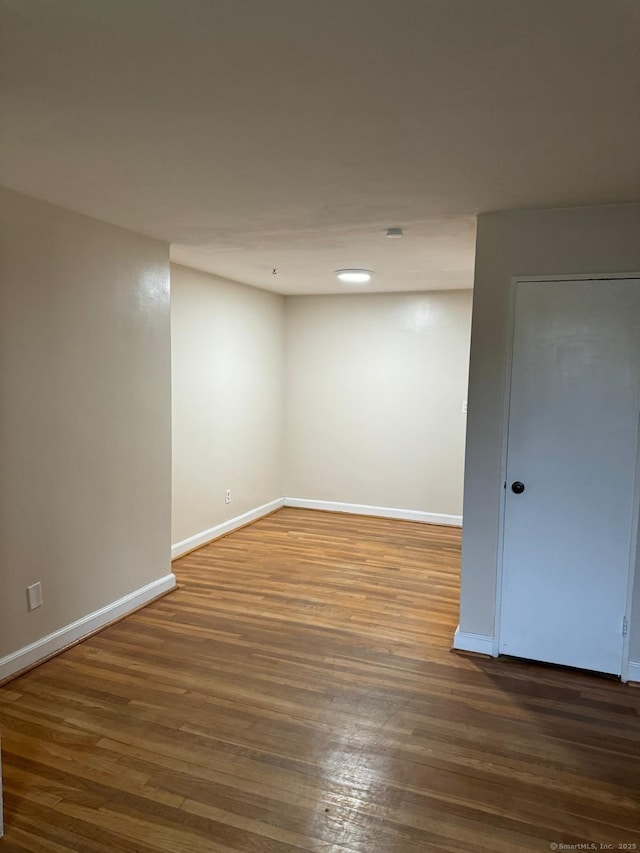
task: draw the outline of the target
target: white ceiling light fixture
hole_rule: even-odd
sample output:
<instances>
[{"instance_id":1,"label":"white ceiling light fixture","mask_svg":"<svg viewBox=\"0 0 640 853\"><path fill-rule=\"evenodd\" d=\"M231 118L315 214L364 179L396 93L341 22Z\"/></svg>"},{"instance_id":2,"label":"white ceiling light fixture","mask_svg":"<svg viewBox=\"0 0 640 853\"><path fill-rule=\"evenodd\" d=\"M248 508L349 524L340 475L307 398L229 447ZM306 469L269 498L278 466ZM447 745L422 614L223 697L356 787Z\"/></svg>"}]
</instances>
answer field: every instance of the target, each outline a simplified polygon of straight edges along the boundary
<instances>
[{"instance_id":1,"label":"white ceiling light fixture","mask_svg":"<svg viewBox=\"0 0 640 853\"><path fill-rule=\"evenodd\" d=\"M336 270L336 274L340 281L352 284L363 284L370 281L373 273L369 270L361 269L342 269Z\"/></svg>"}]
</instances>

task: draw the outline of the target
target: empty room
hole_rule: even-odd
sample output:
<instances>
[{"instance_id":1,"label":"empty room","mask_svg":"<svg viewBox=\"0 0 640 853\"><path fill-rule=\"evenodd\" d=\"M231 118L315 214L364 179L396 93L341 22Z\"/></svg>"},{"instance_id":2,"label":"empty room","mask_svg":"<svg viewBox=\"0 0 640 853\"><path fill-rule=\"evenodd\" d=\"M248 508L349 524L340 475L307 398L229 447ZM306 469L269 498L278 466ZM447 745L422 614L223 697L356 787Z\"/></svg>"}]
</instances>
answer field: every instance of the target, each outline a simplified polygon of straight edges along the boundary
<instances>
[{"instance_id":1,"label":"empty room","mask_svg":"<svg viewBox=\"0 0 640 853\"><path fill-rule=\"evenodd\" d=\"M327 853L483 853L558 850L637 850L640 846L640 586L638 574L640 488L640 6L635 0L88 0L0 0L0 853L230 853L308 851Z\"/></svg>"}]
</instances>

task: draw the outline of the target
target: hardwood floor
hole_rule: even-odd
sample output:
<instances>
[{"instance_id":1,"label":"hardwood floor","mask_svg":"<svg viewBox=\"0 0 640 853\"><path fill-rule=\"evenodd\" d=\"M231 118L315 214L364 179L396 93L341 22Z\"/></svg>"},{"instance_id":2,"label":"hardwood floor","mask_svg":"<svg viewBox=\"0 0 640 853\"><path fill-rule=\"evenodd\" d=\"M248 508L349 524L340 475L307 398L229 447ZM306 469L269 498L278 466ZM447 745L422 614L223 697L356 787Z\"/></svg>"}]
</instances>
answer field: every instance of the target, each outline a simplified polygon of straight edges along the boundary
<instances>
[{"instance_id":1,"label":"hardwood floor","mask_svg":"<svg viewBox=\"0 0 640 853\"><path fill-rule=\"evenodd\" d=\"M449 650L457 618L459 530L404 522L285 509L175 563L181 589L0 689L5 792L5 834L0 853L128 853L224 851L357 851L363 853L546 851L554 844L587 843L640 850L640 691L594 677L524 664L459 656Z\"/></svg>"}]
</instances>

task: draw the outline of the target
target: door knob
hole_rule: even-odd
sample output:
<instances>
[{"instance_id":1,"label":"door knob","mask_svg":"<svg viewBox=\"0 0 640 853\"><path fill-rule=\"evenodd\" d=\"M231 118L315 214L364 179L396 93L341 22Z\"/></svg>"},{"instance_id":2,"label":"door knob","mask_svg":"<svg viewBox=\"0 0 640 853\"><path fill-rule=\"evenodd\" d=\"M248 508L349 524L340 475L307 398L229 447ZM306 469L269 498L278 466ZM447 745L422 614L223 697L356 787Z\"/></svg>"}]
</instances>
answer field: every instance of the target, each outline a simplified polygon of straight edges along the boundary
<instances>
[{"instance_id":1,"label":"door knob","mask_svg":"<svg viewBox=\"0 0 640 853\"><path fill-rule=\"evenodd\" d=\"M525 490L525 484L520 481L514 481L511 486L512 491L516 494L522 494Z\"/></svg>"}]
</instances>

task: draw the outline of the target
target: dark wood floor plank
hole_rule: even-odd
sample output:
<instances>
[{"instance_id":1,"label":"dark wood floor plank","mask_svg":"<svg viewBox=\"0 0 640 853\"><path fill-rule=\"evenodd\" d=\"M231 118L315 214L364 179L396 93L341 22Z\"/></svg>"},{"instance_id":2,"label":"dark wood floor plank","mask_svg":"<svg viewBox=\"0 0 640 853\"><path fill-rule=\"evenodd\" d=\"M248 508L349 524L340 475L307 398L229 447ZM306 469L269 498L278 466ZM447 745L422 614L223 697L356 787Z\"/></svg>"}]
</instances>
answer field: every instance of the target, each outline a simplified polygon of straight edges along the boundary
<instances>
[{"instance_id":1,"label":"dark wood floor plank","mask_svg":"<svg viewBox=\"0 0 640 853\"><path fill-rule=\"evenodd\" d=\"M485 853L548 850L551 843L640 844L640 693L614 682L525 663L493 661L454 654L449 650L458 615L460 532L455 529L388 520L285 509L183 558L175 564L180 589L0 689L7 830L0 853L115 853L232 853L312 851L319 853Z\"/></svg>"}]
</instances>

